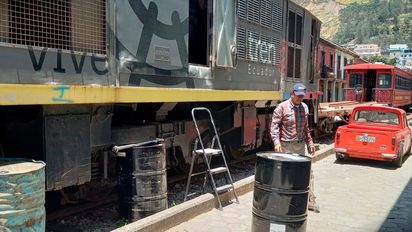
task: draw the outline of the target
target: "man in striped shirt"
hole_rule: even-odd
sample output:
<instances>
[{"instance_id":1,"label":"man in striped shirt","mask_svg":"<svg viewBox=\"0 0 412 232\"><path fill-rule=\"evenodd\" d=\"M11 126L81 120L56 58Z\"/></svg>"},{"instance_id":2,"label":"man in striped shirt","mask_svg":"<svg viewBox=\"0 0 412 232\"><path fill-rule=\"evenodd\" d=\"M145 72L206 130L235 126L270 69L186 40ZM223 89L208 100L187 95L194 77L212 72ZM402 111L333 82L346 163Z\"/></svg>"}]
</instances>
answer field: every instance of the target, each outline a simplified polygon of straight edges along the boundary
<instances>
[{"instance_id":1,"label":"man in striped shirt","mask_svg":"<svg viewBox=\"0 0 412 232\"><path fill-rule=\"evenodd\" d=\"M273 113L271 128L271 136L273 143L275 152L295 153L303 155L306 155L305 146L306 143L308 153L313 157L315 154L315 147L309 130L308 121L308 108L306 104L302 102L306 92L306 88L302 83L297 83L292 88L290 93L291 97L287 100L279 104ZM308 209L319 213L319 208L315 201L315 197L313 193L313 175L311 171Z\"/></svg>"}]
</instances>

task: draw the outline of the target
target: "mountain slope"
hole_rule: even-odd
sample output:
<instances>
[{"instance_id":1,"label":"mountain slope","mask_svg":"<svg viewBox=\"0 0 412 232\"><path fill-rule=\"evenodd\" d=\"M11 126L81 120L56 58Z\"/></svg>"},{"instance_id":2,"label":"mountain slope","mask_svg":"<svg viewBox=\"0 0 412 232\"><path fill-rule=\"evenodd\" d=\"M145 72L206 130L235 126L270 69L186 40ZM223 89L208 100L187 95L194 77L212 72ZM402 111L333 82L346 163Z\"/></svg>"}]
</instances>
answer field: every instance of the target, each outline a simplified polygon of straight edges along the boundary
<instances>
[{"instance_id":1,"label":"mountain slope","mask_svg":"<svg viewBox=\"0 0 412 232\"><path fill-rule=\"evenodd\" d=\"M340 44L345 44L352 42L357 44L364 43L375 43L384 47L392 43L404 43L409 44L412 48L412 0L293 0L297 3L309 10L323 22L321 34L325 38L330 39Z\"/></svg>"},{"instance_id":2,"label":"mountain slope","mask_svg":"<svg viewBox=\"0 0 412 232\"><path fill-rule=\"evenodd\" d=\"M340 27L333 39L340 44L345 44L351 42L358 44L365 43L373 43L378 44L382 47L386 47L390 44L401 43L412 44L412 0L370 0L368 3L360 4L355 3L351 4L340 12Z\"/></svg>"},{"instance_id":3,"label":"mountain slope","mask_svg":"<svg viewBox=\"0 0 412 232\"><path fill-rule=\"evenodd\" d=\"M338 1L332 0L294 0L294 1L308 10L322 21L321 36L325 38L330 39L336 34L339 27L339 12L347 6L346 3L351 0L342 0Z\"/></svg>"}]
</instances>

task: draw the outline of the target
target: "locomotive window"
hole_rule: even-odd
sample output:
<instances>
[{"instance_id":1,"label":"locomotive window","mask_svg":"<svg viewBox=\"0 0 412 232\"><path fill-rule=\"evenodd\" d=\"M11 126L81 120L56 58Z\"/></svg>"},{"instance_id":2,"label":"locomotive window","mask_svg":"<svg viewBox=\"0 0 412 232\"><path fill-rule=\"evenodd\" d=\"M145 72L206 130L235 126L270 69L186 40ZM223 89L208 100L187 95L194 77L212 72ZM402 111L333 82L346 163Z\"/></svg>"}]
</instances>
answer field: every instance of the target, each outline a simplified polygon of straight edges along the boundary
<instances>
[{"instance_id":1,"label":"locomotive window","mask_svg":"<svg viewBox=\"0 0 412 232\"><path fill-rule=\"evenodd\" d=\"M362 74L352 74L350 77L349 87L352 88L354 88L360 85L362 85Z\"/></svg>"},{"instance_id":2,"label":"locomotive window","mask_svg":"<svg viewBox=\"0 0 412 232\"><path fill-rule=\"evenodd\" d=\"M288 25L288 52L287 57L288 55L287 72L287 77L292 78L300 78L301 74L301 69L300 64L301 66L302 33L303 19L302 15L298 14L290 9L289 11L288 22L287 27Z\"/></svg>"},{"instance_id":3,"label":"locomotive window","mask_svg":"<svg viewBox=\"0 0 412 232\"><path fill-rule=\"evenodd\" d=\"M288 33L288 41L292 43L296 42L295 41L295 17L296 17L294 12L289 11L289 17L288 28L289 26Z\"/></svg>"},{"instance_id":4,"label":"locomotive window","mask_svg":"<svg viewBox=\"0 0 412 232\"><path fill-rule=\"evenodd\" d=\"M6 1L2 0L0 3L0 41L14 44L34 46L93 53L98 54L106 54L106 37L105 0L93 0L89 1L73 0L36 0L28 1L12 0Z\"/></svg>"},{"instance_id":5,"label":"locomotive window","mask_svg":"<svg viewBox=\"0 0 412 232\"><path fill-rule=\"evenodd\" d=\"M390 88L391 86L391 79L390 74L379 74L378 77L378 88Z\"/></svg>"},{"instance_id":6,"label":"locomotive window","mask_svg":"<svg viewBox=\"0 0 412 232\"><path fill-rule=\"evenodd\" d=\"M206 0L190 0L189 3L189 63L193 63L198 64L207 65L208 55L207 40L208 36L207 13L207 6L208 4Z\"/></svg>"},{"instance_id":7,"label":"locomotive window","mask_svg":"<svg viewBox=\"0 0 412 232\"><path fill-rule=\"evenodd\" d=\"M293 77L294 65L294 48L292 47L288 47L288 54L287 71L287 77Z\"/></svg>"},{"instance_id":8,"label":"locomotive window","mask_svg":"<svg viewBox=\"0 0 412 232\"><path fill-rule=\"evenodd\" d=\"M296 66L295 73L295 78L299 78L301 77L301 73L300 69L301 65L300 63L301 59L301 51L300 49L296 49L295 52L295 68Z\"/></svg>"},{"instance_id":9,"label":"locomotive window","mask_svg":"<svg viewBox=\"0 0 412 232\"><path fill-rule=\"evenodd\" d=\"M296 26L296 44L301 45L302 45L302 17L301 15L297 15Z\"/></svg>"}]
</instances>

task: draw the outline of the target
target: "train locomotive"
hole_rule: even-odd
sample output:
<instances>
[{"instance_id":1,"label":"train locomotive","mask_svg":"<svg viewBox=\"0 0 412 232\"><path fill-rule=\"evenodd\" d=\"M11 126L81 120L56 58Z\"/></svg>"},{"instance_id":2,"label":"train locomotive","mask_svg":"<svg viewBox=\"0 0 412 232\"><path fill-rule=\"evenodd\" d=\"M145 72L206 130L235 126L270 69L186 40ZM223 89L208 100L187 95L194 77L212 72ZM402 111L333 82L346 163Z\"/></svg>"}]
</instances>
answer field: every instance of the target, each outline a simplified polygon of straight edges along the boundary
<instances>
[{"instance_id":1,"label":"train locomotive","mask_svg":"<svg viewBox=\"0 0 412 232\"><path fill-rule=\"evenodd\" d=\"M291 1L285 0L105 0L36 0L32 1L0 0L0 129L1 157L19 157L42 160L46 163L46 191L65 193L69 187L84 192L101 187L102 180L116 180L115 159L111 152L112 146L143 142L158 138L164 139L166 146L167 168L179 172L186 172L196 134L190 115L192 107L203 106L209 108L213 113L225 151L232 158L239 158L245 153L269 144L268 130L274 107L281 101L289 97L289 90L294 83L301 82L307 86L306 103L310 106L311 126L316 124L318 97L314 72L321 22L309 12ZM205 121L199 128L206 137L209 129ZM87 194L75 194L76 198L87 198Z\"/></svg>"}]
</instances>

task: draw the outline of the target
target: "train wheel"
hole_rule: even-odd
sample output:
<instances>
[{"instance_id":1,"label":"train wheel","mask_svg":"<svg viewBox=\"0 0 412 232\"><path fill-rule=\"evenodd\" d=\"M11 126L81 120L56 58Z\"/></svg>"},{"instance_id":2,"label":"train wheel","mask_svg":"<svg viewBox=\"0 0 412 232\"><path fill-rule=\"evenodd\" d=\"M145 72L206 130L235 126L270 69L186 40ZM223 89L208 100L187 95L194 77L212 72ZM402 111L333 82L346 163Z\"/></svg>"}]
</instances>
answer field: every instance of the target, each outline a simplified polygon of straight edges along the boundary
<instances>
[{"instance_id":1,"label":"train wheel","mask_svg":"<svg viewBox=\"0 0 412 232\"><path fill-rule=\"evenodd\" d=\"M241 148L237 148L230 146L226 149L225 148L225 152L227 156L228 157L229 157L234 160L238 160L242 159L245 155L245 153Z\"/></svg>"}]
</instances>

